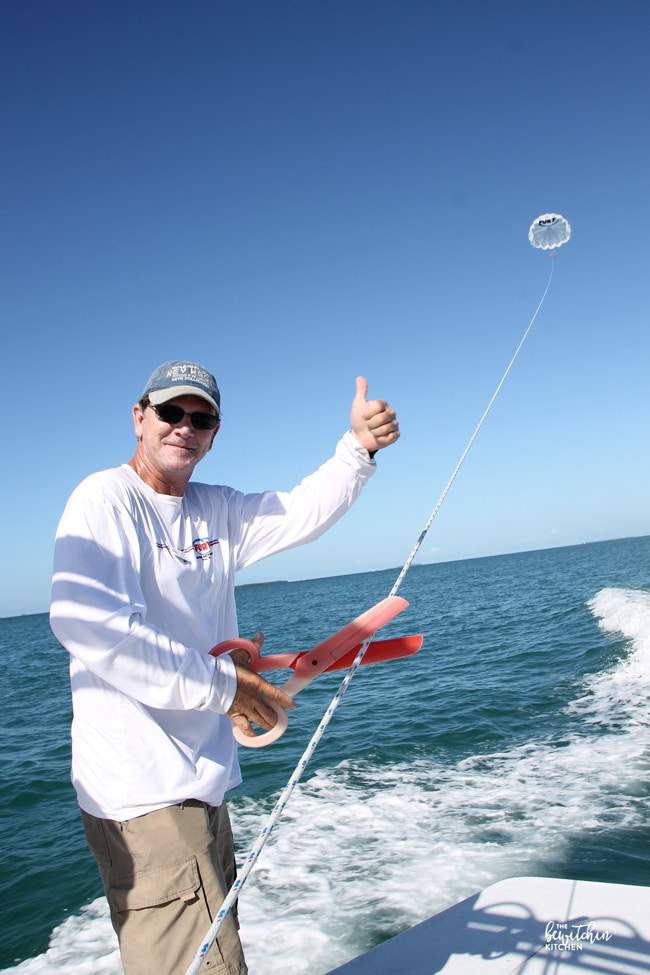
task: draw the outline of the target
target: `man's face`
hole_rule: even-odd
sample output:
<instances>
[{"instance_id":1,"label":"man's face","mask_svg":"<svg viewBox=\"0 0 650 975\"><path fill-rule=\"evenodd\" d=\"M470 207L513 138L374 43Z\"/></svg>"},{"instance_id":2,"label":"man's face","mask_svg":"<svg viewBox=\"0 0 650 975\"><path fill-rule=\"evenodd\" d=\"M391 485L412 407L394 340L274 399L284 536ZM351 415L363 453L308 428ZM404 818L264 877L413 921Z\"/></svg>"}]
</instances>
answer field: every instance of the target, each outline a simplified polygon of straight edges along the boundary
<instances>
[{"instance_id":1,"label":"man's face","mask_svg":"<svg viewBox=\"0 0 650 975\"><path fill-rule=\"evenodd\" d=\"M142 458L149 469L163 479L170 477L175 479L184 476L189 480L194 468L210 450L218 429L210 430L194 429L188 415L184 415L179 422L173 424L162 421L153 407L149 406L143 411L137 404L134 408L134 424L136 436L140 442ZM170 400L166 405L178 406L188 413L198 412L216 415L214 409L202 397L183 395Z\"/></svg>"}]
</instances>

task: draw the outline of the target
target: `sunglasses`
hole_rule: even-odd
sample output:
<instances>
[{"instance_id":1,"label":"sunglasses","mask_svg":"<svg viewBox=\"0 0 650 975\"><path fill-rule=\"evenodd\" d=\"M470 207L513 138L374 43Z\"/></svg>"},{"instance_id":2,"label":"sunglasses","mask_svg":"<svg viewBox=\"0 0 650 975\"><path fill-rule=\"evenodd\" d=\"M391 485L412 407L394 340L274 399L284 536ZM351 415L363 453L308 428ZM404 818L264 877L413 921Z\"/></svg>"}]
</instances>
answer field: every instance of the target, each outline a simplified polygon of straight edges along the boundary
<instances>
[{"instance_id":1,"label":"sunglasses","mask_svg":"<svg viewBox=\"0 0 650 975\"><path fill-rule=\"evenodd\" d=\"M185 411L179 406L171 404L164 404L156 406L149 404L160 420L168 424L173 425L180 423L185 416L189 417L192 427L196 430L204 431L216 429L220 421L220 416L215 414L198 411L193 412Z\"/></svg>"}]
</instances>

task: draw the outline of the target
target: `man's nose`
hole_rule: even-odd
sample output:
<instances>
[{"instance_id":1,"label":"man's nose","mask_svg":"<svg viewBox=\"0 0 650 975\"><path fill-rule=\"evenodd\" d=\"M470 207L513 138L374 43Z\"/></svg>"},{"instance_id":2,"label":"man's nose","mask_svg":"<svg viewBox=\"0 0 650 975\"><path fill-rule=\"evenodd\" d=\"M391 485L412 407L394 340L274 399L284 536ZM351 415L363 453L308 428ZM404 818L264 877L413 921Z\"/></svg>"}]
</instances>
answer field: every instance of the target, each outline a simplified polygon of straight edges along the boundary
<instances>
[{"instance_id":1,"label":"man's nose","mask_svg":"<svg viewBox=\"0 0 650 975\"><path fill-rule=\"evenodd\" d=\"M185 436L189 435L193 435L193 428L191 422L191 417L186 413L180 420L173 424L173 429L177 430Z\"/></svg>"}]
</instances>

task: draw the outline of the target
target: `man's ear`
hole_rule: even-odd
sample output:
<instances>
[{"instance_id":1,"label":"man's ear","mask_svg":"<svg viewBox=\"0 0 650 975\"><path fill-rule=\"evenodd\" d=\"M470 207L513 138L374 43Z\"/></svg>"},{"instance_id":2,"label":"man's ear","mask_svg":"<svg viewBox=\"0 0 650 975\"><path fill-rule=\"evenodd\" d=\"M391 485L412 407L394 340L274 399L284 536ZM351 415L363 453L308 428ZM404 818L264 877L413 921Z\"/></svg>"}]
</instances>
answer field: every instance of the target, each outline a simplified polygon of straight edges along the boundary
<instances>
[{"instance_id":1,"label":"man's ear","mask_svg":"<svg viewBox=\"0 0 650 975\"><path fill-rule=\"evenodd\" d=\"M211 450L216 436L220 429L220 423L218 423L213 432L213 433L208 450Z\"/></svg>"},{"instance_id":2,"label":"man's ear","mask_svg":"<svg viewBox=\"0 0 650 975\"><path fill-rule=\"evenodd\" d=\"M139 403L135 403L132 409L135 436L138 440L142 440L142 425L144 421L144 413Z\"/></svg>"}]
</instances>

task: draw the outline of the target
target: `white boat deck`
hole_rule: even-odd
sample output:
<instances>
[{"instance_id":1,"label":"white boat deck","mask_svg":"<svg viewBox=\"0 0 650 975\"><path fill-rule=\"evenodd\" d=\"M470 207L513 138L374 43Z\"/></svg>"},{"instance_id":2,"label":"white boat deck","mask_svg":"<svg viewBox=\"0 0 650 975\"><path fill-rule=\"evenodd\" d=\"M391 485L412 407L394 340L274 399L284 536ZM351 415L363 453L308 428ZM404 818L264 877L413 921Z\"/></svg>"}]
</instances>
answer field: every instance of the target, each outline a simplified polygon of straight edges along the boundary
<instances>
[{"instance_id":1,"label":"white boat deck","mask_svg":"<svg viewBox=\"0 0 650 975\"><path fill-rule=\"evenodd\" d=\"M478 975L650 975L650 887L644 887L544 878L525 877L504 880L450 908L329 973L335 975Z\"/></svg>"}]
</instances>

